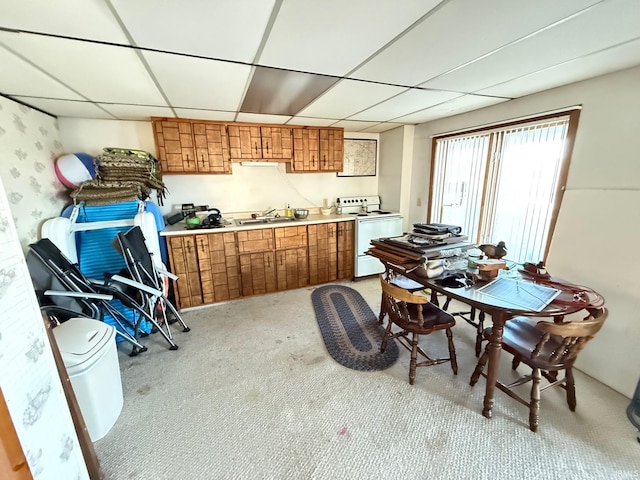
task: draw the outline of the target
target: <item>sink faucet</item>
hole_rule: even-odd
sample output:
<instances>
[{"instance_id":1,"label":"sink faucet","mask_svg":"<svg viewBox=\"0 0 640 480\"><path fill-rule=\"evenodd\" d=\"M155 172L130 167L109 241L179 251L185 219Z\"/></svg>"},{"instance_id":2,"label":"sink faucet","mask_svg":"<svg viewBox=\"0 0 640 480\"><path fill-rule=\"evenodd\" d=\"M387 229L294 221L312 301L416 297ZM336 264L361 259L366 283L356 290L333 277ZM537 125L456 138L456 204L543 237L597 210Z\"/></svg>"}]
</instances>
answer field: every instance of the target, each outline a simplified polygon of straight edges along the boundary
<instances>
[{"instance_id":1,"label":"sink faucet","mask_svg":"<svg viewBox=\"0 0 640 480\"><path fill-rule=\"evenodd\" d=\"M267 217L274 214L277 210L276 208L273 208L268 210L262 215L265 217Z\"/></svg>"}]
</instances>

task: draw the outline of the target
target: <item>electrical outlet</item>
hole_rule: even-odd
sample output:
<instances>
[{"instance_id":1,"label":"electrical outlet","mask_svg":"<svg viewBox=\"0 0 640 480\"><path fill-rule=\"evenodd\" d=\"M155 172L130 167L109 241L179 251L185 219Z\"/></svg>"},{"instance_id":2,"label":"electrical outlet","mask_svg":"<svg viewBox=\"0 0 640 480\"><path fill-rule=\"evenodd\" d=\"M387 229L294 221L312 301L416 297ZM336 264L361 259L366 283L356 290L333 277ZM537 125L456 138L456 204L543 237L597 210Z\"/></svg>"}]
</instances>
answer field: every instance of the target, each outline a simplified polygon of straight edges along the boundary
<instances>
[{"instance_id":1,"label":"electrical outlet","mask_svg":"<svg viewBox=\"0 0 640 480\"><path fill-rule=\"evenodd\" d=\"M420 196L417 200L417 205L418 207L422 205L422 202Z\"/></svg>"}]
</instances>

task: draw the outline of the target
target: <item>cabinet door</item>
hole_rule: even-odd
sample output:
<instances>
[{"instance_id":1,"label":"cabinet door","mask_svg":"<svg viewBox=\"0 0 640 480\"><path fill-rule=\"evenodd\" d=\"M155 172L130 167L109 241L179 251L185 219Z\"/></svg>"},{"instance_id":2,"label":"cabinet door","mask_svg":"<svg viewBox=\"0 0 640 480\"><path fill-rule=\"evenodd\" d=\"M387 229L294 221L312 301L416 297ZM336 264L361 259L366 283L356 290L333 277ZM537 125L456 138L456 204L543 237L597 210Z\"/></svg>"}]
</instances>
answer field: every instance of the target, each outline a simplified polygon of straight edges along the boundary
<instances>
[{"instance_id":1,"label":"cabinet door","mask_svg":"<svg viewBox=\"0 0 640 480\"><path fill-rule=\"evenodd\" d=\"M197 123L192 124L197 167L198 173L231 174L231 169L229 142L225 125L221 124L205 123Z\"/></svg>"},{"instance_id":2,"label":"cabinet door","mask_svg":"<svg viewBox=\"0 0 640 480\"><path fill-rule=\"evenodd\" d=\"M241 160L262 160L262 148L260 130L260 126L240 125L228 125L227 129L228 133L230 150L230 155L232 159Z\"/></svg>"},{"instance_id":3,"label":"cabinet door","mask_svg":"<svg viewBox=\"0 0 640 480\"><path fill-rule=\"evenodd\" d=\"M162 171L166 173L173 173L196 172L197 168L195 160L195 153L193 141L193 134L190 121L162 120L155 120L153 123L158 158L161 164Z\"/></svg>"},{"instance_id":4,"label":"cabinet door","mask_svg":"<svg viewBox=\"0 0 640 480\"><path fill-rule=\"evenodd\" d=\"M308 225L308 255L309 281L311 285L326 283L337 279L337 223L322 223L324 224Z\"/></svg>"},{"instance_id":5,"label":"cabinet door","mask_svg":"<svg viewBox=\"0 0 640 480\"><path fill-rule=\"evenodd\" d=\"M273 228L266 228L264 229L260 229L241 231L237 231L238 253L250 253L262 251L272 250L274 249Z\"/></svg>"},{"instance_id":6,"label":"cabinet door","mask_svg":"<svg viewBox=\"0 0 640 480\"><path fill-rule=\"evenodd\" d=\"M352 278L354 274L355 248L354 235L354 221L345 221L343 222L337 222L337 226L338 236L337 240L338 250L338 279L345 279Z\"/></svg>"},{"instance_id":7,"label":"cabinet door","mask_svg":"<svg viewBox=\"0 0 640 480\"><path fill-rule=\"evenodd\" d=\"M293 145L294 153L291 171L296 173L303 172L311 172L318 171L319 167L318 161L319 151L319 129L315 128L293 128Z\"/></svg>"},{"instance_id":8,"label":"cabinet door","mask_svg":"<svg viewBox=\"0 0 640 480\"><path fill-rule=\"evenodd\" d=\"M261 127L262 157L264 159L291 160L292 156L292 129L288 127Z\"/></svg>"},{"instance_id":9,"label":"cabinet door","mask_svg":"<svg viewBox=\"0 0 640 480\"><path fill-rule=\"evenodd\" d=\"M191 235L177 235L168 237L169 251L172 272L179 277L175 283L175 289L176 303L179 309L203 304L197 249L195 236Z\"/></svg>"},{"instance_id":10,"label":"cabinet door","mask_svg":"<svg viewBox=\"0 0 640 480\"><path fill-rule=\"evenodd\" d=\"M309 284L309 275L307 251L307 247L299 247L276 251L276 260L277 288L279 291L304 287Z\"/></svg>"},{"instance_id":11,"label":"cabinet door","mask_svg":"<svg viewBox=\"0 0 640 480\"><path fill-rule=\"evenodd\" d=\"M343 166L344 146L343 129L320 129L319 133L320 137L319 146L320 146L319 153L319 167L321 171L328 171L335 172L342 171Z\"/></svg>"},{"instance_id":12,"label":"cabinet door","mask_svg":"<svg viewBox=\"0 0 640 480\"><path fill-rule=\"evenodd\" d=\"M273 251L255 253L239 254L241 275L242 295L245 296L275 292L277 289L275 260Z\"/></svg>"},{"instance_id":13,"label":"cabinet door","mask_svg":"<svg viewBox=\"0 0 640 480\"><path fill-rule=\"evenodd\" d=\"M208 304L232 299L240 297L240 285L239 262L235 242L235 234L231 232L197 235L196 240L198 252L198 260L202 287L203 303Z\"/></svg>"}]
</instances>

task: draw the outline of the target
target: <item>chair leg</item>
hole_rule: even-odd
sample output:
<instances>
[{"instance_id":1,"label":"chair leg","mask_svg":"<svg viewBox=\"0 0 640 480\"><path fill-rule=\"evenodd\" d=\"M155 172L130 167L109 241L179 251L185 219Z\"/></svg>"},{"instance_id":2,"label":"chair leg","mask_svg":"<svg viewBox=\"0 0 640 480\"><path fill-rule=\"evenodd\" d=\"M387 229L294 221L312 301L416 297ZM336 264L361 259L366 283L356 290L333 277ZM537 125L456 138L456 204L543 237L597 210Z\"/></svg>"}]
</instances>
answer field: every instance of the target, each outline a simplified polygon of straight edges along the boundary
<instances>
[{"instance_id":1,"label":"chair leg","mask_svg":"<svg viewBox=\"0 0 640 480\"><path fill-rule=\"evenodd\" d=\"M470 386L474 386L477 382L484 369L485 366L488 359L488 353L486 349L485 350L481 357L480 357L473 373L470 380Z\"/></svg>"},{"instance_id":2,"label":"chair leg","mask_svg":"<svg viewBox=\"0 0 640 480\"><path fill-rule=\"evenodd\" d=\"M540 399L540 394L541 372L539 368L533 368L532 378L531 397L530 403L529 424L530 428L533 432L537 431L539 421Z\"/></svg>"},{"instance_id":3,"label":"chair leg","mask_svg":"<svg viewBox=\"0 0 640 480\"><path fill-rule=\"evenodd\" d=\"M476 357L480 356L482 349L483 332L484 328L485 312L480 311L479 316L477 327L476 343L475 348ZM473 319L475 315L475 308L472 308L471 313L471 318Z\"/></svg>"},{"instance_id":4,"label":"chair leg","mask_svg":"<svg viewBox=\"0 0 640 480\"><path fill-rule=\"evenodd\" d=\"M419 335L415 333L412 334L411 344L412 348L411 353L410 367L409 374L409 382L412 386L415 380L417 361L417 354L419 338Z\"/></svg>"},{"instance_id":5,"label":"chair leg","mask_svg":"<svg viewBox=\"0 0 640 480\"><path fill-rule=\"evenodd\" d=\"M450 361L452 369L454 374L457 375L458 369L456 354L453 339L452 333L450 328L446 328L446 335L448 340L448 344L450 356Z\"/></svg>"},{"instance_id":6,"label":"chair leg","mask_svg":"<svg viewBox=\"0 0 640 480\"><path fill-rule=\"evenodd\" d=\"M393 322L389 321L385 330L385 331L381 344L380 349L380 353L384 353L386 349L387 343L389 338L391 334L392 323Z\"/></svg>"},{"instance_id":7,"label":"chair leg","mask_svg":"<svg viewBox=\"0 0 640 480\"><path fill-rule=\"evenodd\" d=\"M385 306L385 302L384 293L382 295L381 301L380 312L378 318L378 322L381 326L383 323L384 317L386 314Z\"/></svg>"},{"instance_id":8,"label":"chair leg","mask_svg":"<svg viewBox=\"0 0 640 480\"><path fill-rule=\"evenodd\" d=\"M512 361L512 369L515 370L519 366L520 362L514 355L514 357Z\"/></svg>"},{"instance_id":9,"label":"chair leg","mask_svg":"<svg viewBox=\"0 0 640 480\"><path fill-rule=\"evenodd\" d=\"M574 375L573 377L572 367L568 367L565 372L565 383L567 395L567 402L571 411L575 411L577 403L576 401L575 386Z\"/></svg>"}]
</instances>

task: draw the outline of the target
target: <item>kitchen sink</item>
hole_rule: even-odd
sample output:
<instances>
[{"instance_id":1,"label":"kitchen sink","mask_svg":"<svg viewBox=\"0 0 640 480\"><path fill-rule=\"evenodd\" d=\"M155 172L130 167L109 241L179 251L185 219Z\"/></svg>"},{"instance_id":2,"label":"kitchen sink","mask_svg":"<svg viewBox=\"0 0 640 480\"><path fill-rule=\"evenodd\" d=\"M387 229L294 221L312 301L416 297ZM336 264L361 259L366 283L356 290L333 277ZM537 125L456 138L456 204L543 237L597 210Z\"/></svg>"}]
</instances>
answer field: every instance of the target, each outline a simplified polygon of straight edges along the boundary
<instances>
[{"instance_id":1,"label":"kitchen sink","mask_svg":"<svg viewBox=\"0 0 640 480\"><path fill-rule=\"evenodd\" d=\"M235 220L236 224L241 226L244 225L267 224L288 223L298 221L293 217L265 217L263 218L253 218L239 219Z\"/></svg>"}]
</instances>

